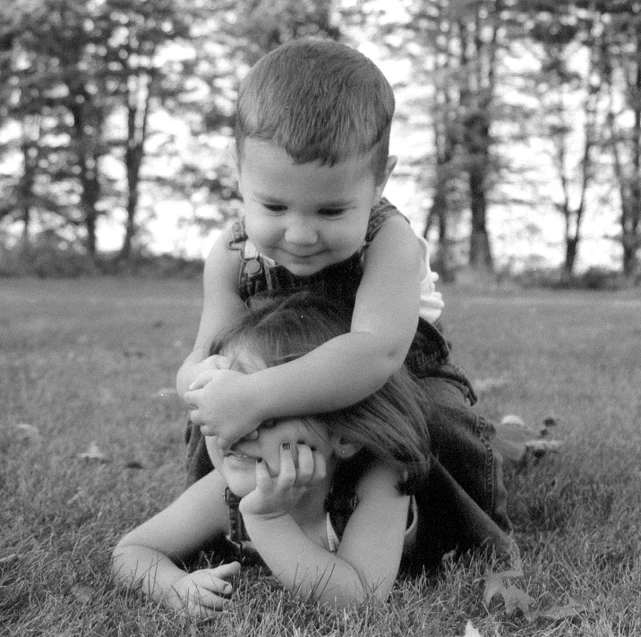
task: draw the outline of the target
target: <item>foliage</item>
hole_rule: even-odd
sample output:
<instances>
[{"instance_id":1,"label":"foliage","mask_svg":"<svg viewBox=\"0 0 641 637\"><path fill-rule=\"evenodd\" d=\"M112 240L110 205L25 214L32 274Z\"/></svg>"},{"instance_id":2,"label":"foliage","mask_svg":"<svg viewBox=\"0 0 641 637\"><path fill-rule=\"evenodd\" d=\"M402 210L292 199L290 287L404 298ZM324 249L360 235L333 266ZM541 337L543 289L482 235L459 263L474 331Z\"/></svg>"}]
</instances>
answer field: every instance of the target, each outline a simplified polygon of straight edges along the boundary
<instances>
[{"instance_id":1,"label":"foliage","mask_svg":"<svg viewBox=\"0 0 641 637\"><path fill-rule=\"evenodd\" d=\"M369 0L249 0L206 3L201 0L27 0L8 0L0 5L0 138L0 229L20 229L25 245L40 232L62 227L96 262L100 260L99 227L105 221L124 224L119 258L126 261L145 248L144 225L160 199L179 199L191 203L194 223L205 229L223 224L239 210L239 197L225 148L233 125L233 103L239 79L263 53L289 39L306 36L338 38L385 46L390 57L411 69L404 86L399 86L399 123L426 136L425 147L409 164L408 175L426 195L418 205L425 220L424 232L436 243L435 263L446 278L460 262L454 247L465 232L465 258L475 269L490 271L494 267L490 231L494 206L536 208L551 201L566 219L562 238L566 278L571 279L581 251L582 229L587 217L618 226L622 271L630 283L638 280L641 240L641 137L639 51L641 40L641 14L636 1L538 0L416 0L393 4ZM548 157L532 148L550 149Z\"/></svg>"}]
</instances>

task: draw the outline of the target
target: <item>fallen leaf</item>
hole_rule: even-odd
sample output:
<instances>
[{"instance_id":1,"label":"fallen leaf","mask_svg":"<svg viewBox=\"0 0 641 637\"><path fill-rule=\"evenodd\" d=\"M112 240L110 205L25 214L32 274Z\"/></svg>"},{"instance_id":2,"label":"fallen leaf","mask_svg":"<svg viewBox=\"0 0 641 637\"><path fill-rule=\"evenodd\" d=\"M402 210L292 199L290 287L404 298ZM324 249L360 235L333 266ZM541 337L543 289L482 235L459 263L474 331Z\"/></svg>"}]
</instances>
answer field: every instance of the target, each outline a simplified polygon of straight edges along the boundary
<instances>
[{"instance_id":1,"label":"fallen leaf","mask_svg":"<svg viewBox=\"0 0 641 637\"><path fill-rule=\"evenodd\" d=\"M530 605L535 601L529 595L514 585L510 585L502 590L500 592L505 604L505 608L507 616L512 616L517 610L521 611L525 617L530 617Z\"/></svg>"},{"instance_id":2,"label":"fallen leaf","mask_svg":"<svg viewBox=\"0 0 641 637\"><path fill-rule=\"evenodd\" d=\"M496 389L502 388L508 384L508 381L502 378L490 378L474 380L473 387L477 393L487 393Z\"/></svg>"},{"instance_id":3,"label":"fallen leaf","mask_svg":"<svg viewBox=\"0 0 641 637\"><path fill-rule=\"evenodd\" d=\"M553 440L542 439L538 440L534 440L527 442L525 446L527 451L529 451L538 457L543 455L548 452L554 453L559 451L563 444L563 440Z\"/></svg>"},{"instance_id":4,"label":"fallen leaf","mask_svg":"<svg viewBox=\"0 0 641 637\"><path fill-rule=\"evenodd\" d=\"M473 626L472 622L468 620L466 625L465 630L463 637L482 637L480 632Z\"/></svg>"},{"instance_id":5,"label":"fallen leaf","mask_svg":"<svg viewBox=\"0 0 641 637\"><path fill-rule=\"evenodd\" d=\"M556 605L544 611L540 611L536 613L536 617L557 621L568 618L577 616L580 614L589 610L586 605L578 601L568 597L568 603L563 606Z\"/></svg>"},{"instance_id":6,"label":"fallen leaf","mask_svg":"<svg viewBox=\"0 0 641 637\"><path fill-rule=\"evenodd\" d=\"M528 459L539 458L549 452L557 452L563 444L561 440L552 440L548 438L550 432L547 424L538 431L530 427L517 415L508 414L495 427L496 435L491 441L492 447L502 455L503 459L521 467L526 466Z\"/></svg>"},{"instance_id":7,"label":"fallen leaf","mask_svg":"<svg viewBox=\"0 0 641 637\"><path fill-rule=\"evenodd\" d=\"M78 458L105 463L110 462L110 458L104 453L101 450L95 441L92 441L88 447L87 451L78 454Z\"/></svg>"},{"instance_id":8,"label":"fallen leaf","mask_svg":"<svg viewBox=\"0 0 641 637\"><path fill-rule=\"evenodd\" d=\"M523 571L519 560L513 569L497 572L491 572L484 576L485 586L483 600L487 607L495 596L500 595L505 606L506 615L511 616L519 609L526 617L531 617L530 606L534 601L529 595L514 585L509 583L509 579L523 577Z\"/></svg>"},{"instance_id":9,"label":"fallen leaf","mask_svg":"<svg viewBox=\"0 0 641 637\"><path fill-rule=\"evenodd\" d=\"M19 423L15 425L19 438L23 441L28 442L39 442L41 439L41 435L37 427L27 423Z\"/></svg>"},{"instance_id":10,"label":"fallen leaf","mask_svg":"<svg viewBox=\"0 0 641 637\"><path fill-rule=\"evenodd\" d=\"M71 593L75 599L84 604L90 603L94 591L92 587L85 585L74 585L71 589Z\"/></svg>"}]
</instances>

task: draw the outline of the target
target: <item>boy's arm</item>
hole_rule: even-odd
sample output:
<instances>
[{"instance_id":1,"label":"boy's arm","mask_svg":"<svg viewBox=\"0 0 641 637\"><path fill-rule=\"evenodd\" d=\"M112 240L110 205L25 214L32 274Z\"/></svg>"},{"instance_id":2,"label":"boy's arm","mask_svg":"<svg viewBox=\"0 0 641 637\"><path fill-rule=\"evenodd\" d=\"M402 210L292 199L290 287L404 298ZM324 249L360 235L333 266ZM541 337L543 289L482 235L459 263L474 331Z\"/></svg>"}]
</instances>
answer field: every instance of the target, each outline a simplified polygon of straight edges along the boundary
<instances>
[{"instance_id":1,"label":"boy's arm","mask_svg":"<svg viewBox=\"0 0 641 637\"><path fill-rule=\"evenodd\" d=\"M289 513L282 513L276 517L243 513L245 525L255 548L283 586L302 599L308 598L340 608L363 602L371 596L381 601L386 599L394 583L401 559L410 497L399 494L396 485L398 481L398 473L383 466L375 468L362 480L358 490L359 503L346 528L337 553L331 553L307 536Z\"/></svg>"},{"instance_id":2,"label":"boy's arm","mask_svg":"<svg viewBox=\"0 0 641 637\"><path fill-rule=\"evenodd\" d=\"M273 418L331 411L354 404L380 388L403 363L415 333L418 321L420 283L422 262L420 248L411 227L401 218L393 217L384 224L368 248L363 277L357 295L350 332L333 339L297 360L248 375L231 372L217 372L197 382L195 390L187 393L188 402L198 407L192 414L192 421L212 427L204 432L219 435L219 442L232 441L256 428L260 422Z\"/></svg>"},{"instance_id":3,"label":"boy's arm","mask_svg":"<svg viewBox=\"0 0 641 637\"><path fill-rule=\"evenodd\" d=\"M240 570L237 563L211 569L203 569L189 574L175 563L195 553L218 533L225 532L226 518L222 496L225 484L215 470L193 485L165 509L127 534L117 545L112 554L112 573L115 580L126 585L140 584L142 592L163 604L177 610L185 609L191 614L199 616L221 608L227 595L231 592L231 585L226 581Z\"/></svg>"},{"instance_id":4,"label":"boy's arm","mask_svg":"<svg viewBox=\"0 0 641 637\"><path fill-rule=\"evenodd\" d=\"M176 383L178 395L182 398L194 379L209 366L200 364L208 359L210 346L213 338L240 313L244 312L244 305L238 294L237 283L240 262L237 252L230 250L227 245L232 237L231 229L225 229L215 242L205 262L203 278L203 306L198 331L193 349L179 370Z\"/></svg>"}]
</instances>

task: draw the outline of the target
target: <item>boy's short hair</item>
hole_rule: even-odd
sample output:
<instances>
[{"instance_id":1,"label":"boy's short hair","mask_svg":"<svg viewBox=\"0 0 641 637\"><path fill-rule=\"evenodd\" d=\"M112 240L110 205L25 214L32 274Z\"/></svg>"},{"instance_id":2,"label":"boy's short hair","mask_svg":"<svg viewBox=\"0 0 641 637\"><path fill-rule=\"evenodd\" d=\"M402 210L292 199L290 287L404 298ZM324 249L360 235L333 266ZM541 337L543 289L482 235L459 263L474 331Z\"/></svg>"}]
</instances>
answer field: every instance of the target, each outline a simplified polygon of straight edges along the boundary
<instances>
[{"instance_id":1,"label":"boy's short hair","mask_svg":"<svg viewBox=\"0 0 641 637\"><path fill-rule=\"evenodd\" d=\"M364 55L348 46L333 41L305 39L288 42L261 58L244 79L239 89L235 135L238 153L241 158L243 141L247 138L269 141L285 149L297 164L319 161L330 166L355 156L363 156L373 150L372 166L377 182L383 177L389 153L389 137L395 102L392 88L378 67Z\"/></svg>"}]
</instances>

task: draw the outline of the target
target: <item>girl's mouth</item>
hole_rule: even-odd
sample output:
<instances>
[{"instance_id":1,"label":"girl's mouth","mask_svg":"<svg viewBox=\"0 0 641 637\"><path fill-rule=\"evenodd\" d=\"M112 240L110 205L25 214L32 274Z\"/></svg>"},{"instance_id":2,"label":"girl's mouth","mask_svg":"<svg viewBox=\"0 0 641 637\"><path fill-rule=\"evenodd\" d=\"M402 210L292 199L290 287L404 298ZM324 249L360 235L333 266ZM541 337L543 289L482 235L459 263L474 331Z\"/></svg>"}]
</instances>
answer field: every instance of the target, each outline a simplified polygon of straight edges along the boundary
<instances>
[{"instance_id":1,"label":"girl's mouth","mask_svg":"<svg viewBox=\"0 0 641 637\"><path fill-rule=\"evenodd\" d=\"M231 457L239 460L250 461L256 462L259 459L255 456L244 453L238 449L232 447L225 455L225 457Z\"/></svg>"}]
</instances>

